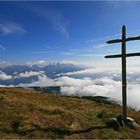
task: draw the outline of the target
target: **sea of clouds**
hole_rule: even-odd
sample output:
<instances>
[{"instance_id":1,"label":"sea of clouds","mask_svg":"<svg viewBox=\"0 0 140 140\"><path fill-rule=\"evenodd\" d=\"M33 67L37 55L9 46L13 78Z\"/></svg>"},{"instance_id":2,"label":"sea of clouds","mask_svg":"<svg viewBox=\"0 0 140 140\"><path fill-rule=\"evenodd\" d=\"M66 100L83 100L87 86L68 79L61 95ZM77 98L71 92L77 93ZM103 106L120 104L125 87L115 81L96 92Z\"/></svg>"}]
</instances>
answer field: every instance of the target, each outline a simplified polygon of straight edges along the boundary
<instances>
[{"instance_id":1,"label":"sea of clouds","mask_svg":"<svg viewBox=\"0 0 140 140\"><path fill-rule=\"evenodd\" d=\"M87 68L83 70L71 72L56 74L56 78L52 79L47 77L43 71L37 72L33 71L23 72L25 73L20 73L15 77L24 77L37 76L39 80L33 81L30 83L21 83L16 86L61 86L61 93L62 95L73 96L103 96L108 97L112 100L116 101L121 104L122 102L122 93L121 88L122 90L121 75L121 66L109 65L111 66L103 65L98 65L100 66L95 66L92 68ZM128 106L129 106L136 109L136 110L140 110L140 67L138 66L128 66L127 71L128 69L127 76L127 83L128 81L127 88L127 98ZM0 72L0 78L2 79L6 79L6 80L11 78L11 75L6 75L6 73L2 72Z\"/></svg>"},{"instance_id":2,"label":"sea of clouds","mask_svg":"<svg viewBox=\"0 0 140 140\"><path fill-rule=\"evenodd\" d=\"M21 82L20 86L61 86L61 94L69 96L103 96L108 97L112 100L116 101L121 104L122 102L122 93L121 88L122 90L121 75L121 71L118 71L118 68L117 68L111 67L113 68L103 68L105 69L99 68L92 68L79 71L64 73L59 74L57 78L53 79L48 78L45 74L38 75L38 81L35 81L29 84L22 84ZM130 73L129 71L127 74L127 82L128 80L127 89L127 98L128 106L129 106L136 109L136 110L140 110L140 77L139 68L129 68Z\"/></svg>"}]
</instances>

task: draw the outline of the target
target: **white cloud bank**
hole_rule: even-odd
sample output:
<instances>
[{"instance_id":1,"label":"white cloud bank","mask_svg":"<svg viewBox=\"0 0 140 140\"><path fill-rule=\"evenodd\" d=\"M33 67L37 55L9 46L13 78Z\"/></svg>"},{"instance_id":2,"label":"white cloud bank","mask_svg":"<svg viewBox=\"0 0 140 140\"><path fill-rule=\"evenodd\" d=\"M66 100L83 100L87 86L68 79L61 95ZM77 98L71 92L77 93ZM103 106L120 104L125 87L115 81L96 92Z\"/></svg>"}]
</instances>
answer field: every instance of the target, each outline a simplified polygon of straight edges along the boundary
<instances>
[{"instance_id":1,"label":"white cloud bank","mask_svg":"<svg viewBox=\"0 0 140 140\"><path fill-rule=\"evenodd\" d=\"M49 78L44 74L38 76L38 81L35 81L31 83L21 83L17 86L27 87L34 86L41 86L39 87L48 86L55 86L56 85L55 80Z\"/></svg>"},{"instance_id":2,"label":"white cloud bank","mask_svg":"<svg viewBox=\"0 0 140 140\"><path fill-rule=\"evenodd\" d=\"M28 84L20 84L20 86L61 86L61 92L63 95L74 96L105 96L110 98L113 100L119 102L117 103L121 103L122 99L121 86L121 81L119 81L113 80L113 77L109 76L104 76L99 78L95 78L95 79L87 77L81 78L72 78L67 76L63 76L55 79L51 79L49 78L45 75L39 75L38 77L38 81ZM127 89L128 87L128 106L130 106L138 110L140 110L140 102L139 104L140 98L140 93L139 95L140 88L139 84L135 84L129 83Z\"/></svg>"},{"instance_id":3,"label":"white cloud bank","mask_svg":"<svg viewBox=\"0 0 140 140\"><path fill-rule=\"evenodd\" d=\"M23 73L21 73L17 76L21 78L26 78L34 76L36 76L40 75L44 73L44 71L38 71L40 72L34 71L27 71Z\"/></svg>"},{"instance_id":4,"label":"white cloud bank","mask_svg":"<svg viewBox=\"0 0 140 140\"><path fill-rule=\"evenodd\" d=\"M12 79L12 76L11 75L7 75L7 74L1 71L0 72L0 80L8 80Z\"/></svg>"}]
</instances>

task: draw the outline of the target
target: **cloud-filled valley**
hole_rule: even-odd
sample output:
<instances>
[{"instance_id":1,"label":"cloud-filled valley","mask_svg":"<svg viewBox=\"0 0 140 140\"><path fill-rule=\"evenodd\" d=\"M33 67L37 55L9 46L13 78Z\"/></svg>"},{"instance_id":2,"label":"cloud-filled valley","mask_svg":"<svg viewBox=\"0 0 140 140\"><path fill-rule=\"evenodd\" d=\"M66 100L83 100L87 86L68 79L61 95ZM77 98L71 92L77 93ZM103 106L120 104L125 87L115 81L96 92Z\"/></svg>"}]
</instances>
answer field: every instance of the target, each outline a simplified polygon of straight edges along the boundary
<instances>
[{"instance_id":1,"label":"cloud-filled valley","mask_svg":"<svg viewBox=\"0 0 140 140\"><path fill-rule=\"evenodd\" d=\"M119 68L111 67L110 68L106 67L103 68L99 67L90 68L86 68L71 64L55 63L53 64L46 64L48 65L42 67L38 67L37 65L30 66L26 65L20 66L22 65L14 65L8 66L4 68L0 68L0 85L3 86L57 86L61 86L61 94L71 96L104 96L108 97L112 100L116 101L120 104L122 99L121 88L121 74ZM139 102L140 100L140 93L139 95L140 87L140 72L138 67L133 68L129 67L129 71L127 74L128 86L127 84L128 94L128 105L138 110L140 110L140 106Z\"/></svg>"}]
</instances>

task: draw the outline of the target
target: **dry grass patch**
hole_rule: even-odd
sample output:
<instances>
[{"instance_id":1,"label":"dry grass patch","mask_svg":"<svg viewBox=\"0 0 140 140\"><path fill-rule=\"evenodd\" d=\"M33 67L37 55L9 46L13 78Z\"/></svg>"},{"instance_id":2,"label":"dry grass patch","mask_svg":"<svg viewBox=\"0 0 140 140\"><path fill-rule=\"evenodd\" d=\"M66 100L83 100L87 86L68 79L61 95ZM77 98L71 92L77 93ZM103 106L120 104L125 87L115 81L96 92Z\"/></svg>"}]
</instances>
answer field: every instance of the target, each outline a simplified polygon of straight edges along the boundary
<instances>
[{"instance_id":1,"label":"dry grass patch","mask_svg":"<svg viewBox=\"0 0 140 140\"><path fill-rule=\"evenodd\" d=\"M113 129L106 126L106 122L110 117L114 117L120 114L121 109L120 105L99 103L92 100L84 99L69 97L57 96L50 94L39 93L28 89L16 88L0 88L0 137L5 139L10 138L14 139L18 138L38 139L42 138L53 139L74 139L78 138L83 139L102 138L140 138L140 131L131 129L122 130L116 131ZM134 118L140 125L140 112L134 111L136 110L129 109L128 113L130 117Z\"/></svg>"}]
</instances>

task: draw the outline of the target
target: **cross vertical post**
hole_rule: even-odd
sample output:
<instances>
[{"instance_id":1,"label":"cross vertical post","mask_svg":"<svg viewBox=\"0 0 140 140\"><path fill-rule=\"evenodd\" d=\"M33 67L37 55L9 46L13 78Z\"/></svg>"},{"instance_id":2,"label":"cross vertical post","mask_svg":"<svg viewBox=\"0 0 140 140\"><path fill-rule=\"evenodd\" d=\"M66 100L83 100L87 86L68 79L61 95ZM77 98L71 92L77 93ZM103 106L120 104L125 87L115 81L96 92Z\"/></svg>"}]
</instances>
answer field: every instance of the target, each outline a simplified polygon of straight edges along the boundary
<instances>
[{"instance_id":1,"label":"cross vertical post","mask_svg":"<svg viewBox=\"0 0 140 140\"><path fill-rule=\"evenodd\" d=\"M122 28L122 94L123 108L123 119L126 120L127 118L127 96L126 85L127 87L126 78L126 28L124 25Z\"/></svg>"},{"instance_id":2,"label":"cross vertical post","mask_svg":"<svg viewBox=\"0 0 140 140\"><path fill-rule=\"evenodd\" d=\"M106 43L111 44L118 43L122 43L121 54L109 55L105 56L105 58L121 58L122 62L122 98L123 112L122 110L123 116L123 120L126 121L127 121L127 84L126 80L127 82L126 77L126 57L139 56L140 56L140 52L134 53L130 53L126 54L126 43L127 41L131 41L140 40L140 36L132 37L130 37L126 38L126 29L125 25L123 25L122 30L122 38L120 39L116 39L107 41Z\"/></svg>"}]
</instances>

